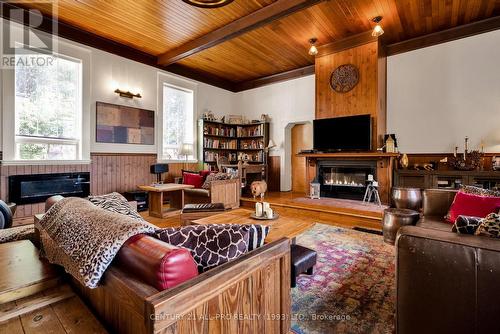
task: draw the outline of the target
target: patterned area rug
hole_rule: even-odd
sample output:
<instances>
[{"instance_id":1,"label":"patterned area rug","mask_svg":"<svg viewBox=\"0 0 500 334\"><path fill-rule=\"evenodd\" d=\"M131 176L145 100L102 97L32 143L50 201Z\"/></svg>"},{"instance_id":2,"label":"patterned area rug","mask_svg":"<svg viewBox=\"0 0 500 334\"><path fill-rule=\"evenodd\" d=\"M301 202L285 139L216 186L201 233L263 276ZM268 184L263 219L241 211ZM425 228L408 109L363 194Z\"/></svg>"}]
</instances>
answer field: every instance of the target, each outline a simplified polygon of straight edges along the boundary
<instances>
[{"instance_id":1,"label":"patterned area rug","mask_svg":"<svg viewBox=\"0 0 500 334\"><path fill-rule=\"evenodd\" d=\"M395 271L394 266L395 250L393 246L385 244L381 236L368 233L321 224L316 224L314 228L296 238L298 244L314 249L318 252L318 261L313 276L300 275L297 281L297 287L292 290L292 328L295 333L302 334L356 333L393 333L394 329L395 294Z\"/></svg>"}]
</instances>

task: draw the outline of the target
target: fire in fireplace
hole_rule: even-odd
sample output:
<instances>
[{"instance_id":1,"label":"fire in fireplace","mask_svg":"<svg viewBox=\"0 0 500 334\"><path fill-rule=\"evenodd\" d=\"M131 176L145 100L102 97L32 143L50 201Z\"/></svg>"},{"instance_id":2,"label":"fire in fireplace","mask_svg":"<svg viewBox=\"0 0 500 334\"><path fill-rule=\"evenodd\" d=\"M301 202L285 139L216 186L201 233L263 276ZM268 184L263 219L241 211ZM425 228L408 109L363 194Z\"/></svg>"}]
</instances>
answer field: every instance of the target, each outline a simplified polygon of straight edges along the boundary
<instances>
[{"instance_id":1,"label":"fire in fireplace","mask_svg":"<svg viewBox=\"0 0 500 334\"><path fill-rule=\"evenodd\" d=\"M318 163L318 169L317 173L320 186L321 196L326 197L362 200L366 189L368 176L369 174L376 176L376 161L358 161L320 160Z\"/></svg>"}]
</instances>

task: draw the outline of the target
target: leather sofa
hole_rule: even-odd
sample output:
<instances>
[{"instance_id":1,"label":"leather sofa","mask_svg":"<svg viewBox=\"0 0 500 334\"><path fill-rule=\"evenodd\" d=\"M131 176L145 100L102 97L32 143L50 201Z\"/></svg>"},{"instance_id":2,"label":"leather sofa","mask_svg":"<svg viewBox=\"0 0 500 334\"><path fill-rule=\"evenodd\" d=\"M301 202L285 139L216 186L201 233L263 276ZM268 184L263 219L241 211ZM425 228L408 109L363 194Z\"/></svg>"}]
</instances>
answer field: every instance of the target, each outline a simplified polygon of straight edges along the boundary
<instances>
[{"instance_id":1,"label":"leather sofa","mask_svg":"<svg viewBox=\"0 0 500 334\"><path fill-rule=\"evenodd\" d=\"M113 263L125 271L131 273L140 280L145 283L156 288L160 291L172 288L197 276L198 272L197 266L189 250L173 246L150 236L143 234L138 234L128 239L122 246L117 254ZM46 200L45 207L46 211L53 205L63 198L63 196L53 196Z\"/></svg>"},{"instance_id":2,"label":"leather sofa","mask_svg":"<svg viewBox=\"0 0 500 334\"><path fill-rule=\"evenodd\" d=\"M397 291L396 314L396 332L401 334L442 333L500 333L500 324L497 319L500 306L500 240L478 236L457 234L451 231L452 225L446 222L444 218L455 196L456 191L436 190L432 189L424 191L423 206L423 217L416 226L406 226L400 229L396 241L396 271Z\"/></svg>"}]
</instances>

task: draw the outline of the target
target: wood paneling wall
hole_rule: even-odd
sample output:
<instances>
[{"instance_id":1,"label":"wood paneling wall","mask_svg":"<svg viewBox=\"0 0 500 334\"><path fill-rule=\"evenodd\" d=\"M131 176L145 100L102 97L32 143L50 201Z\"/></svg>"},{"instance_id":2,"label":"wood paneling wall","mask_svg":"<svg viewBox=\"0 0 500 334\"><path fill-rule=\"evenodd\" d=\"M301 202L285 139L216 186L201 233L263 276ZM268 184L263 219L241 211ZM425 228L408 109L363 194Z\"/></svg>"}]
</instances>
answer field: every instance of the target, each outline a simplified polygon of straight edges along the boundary
<instances>
[{"instance_id":1,"label":"wood paneling wall","mask_svg":"<svg viewBox=\"0 0 500 334\"><path fill-rule=\"evenodd\" d=\"M22 165L18 166L0 166L0 199L7 201L8 199L8 176L14 175L39 174L59 173L70 172L90 172L90 165ZM18 206L15 214L15 218L27 217L44 212L44 203L35 203L37 204L20 205Z\"/></svg>"},{"instance_id":2,"label":"wood paneling wall","mask_svg":"<svg viewBox=\"0 0 500 334\"><path fill-rule=\"evenodd\" d=\"M386 99L385 84L386 58L377 40L339 52L317 57L315 65L316 81L316 119L368 114L373 116L373 133L372 146L373 150L381 146L386 124ZM354 64L359 70L359 82L351 91L344 93L337 93L330 86L330 78L333 71L339 66L346 64Z\"/></svg>"},{"instance_id":3,"label":"wood paneling wall","mask_svg":"<svg viewBox=\"0 0 500 334\"><path fill-rule=\"evenodd\" d=\"M13 175L58 173L69 172L91 172L91 194L96 195L109 193L114 191L121 192L135 190L138 184L149 184L156 180L156 176L150 173L150 165L156 162L157 157L156 154L126 154L104 153L92 153L91 158L92 162L88 165L36 165L14 166L0 166L0 199L8 201L8 176ZM19 205L16 212L15 218L27 217L44 212L44 203L36 203L38 204ZM164 175L164 182L173 182L174 178L181 175L181 169L190 169L197 170L197 164L180 164L169 164L169 173Z\"/></svg>"},{"instance_id":4,"label":"wood paneling wall","mask_svg":"<svg viewBox=\"0 0 500 334\"><path fill-rule=\"evenodd\" d=\"M269 156L268 161L268 191L280 191L281 187L280 170L280 165L281 157L279 156Z\"/></svg>"}]
</instances>

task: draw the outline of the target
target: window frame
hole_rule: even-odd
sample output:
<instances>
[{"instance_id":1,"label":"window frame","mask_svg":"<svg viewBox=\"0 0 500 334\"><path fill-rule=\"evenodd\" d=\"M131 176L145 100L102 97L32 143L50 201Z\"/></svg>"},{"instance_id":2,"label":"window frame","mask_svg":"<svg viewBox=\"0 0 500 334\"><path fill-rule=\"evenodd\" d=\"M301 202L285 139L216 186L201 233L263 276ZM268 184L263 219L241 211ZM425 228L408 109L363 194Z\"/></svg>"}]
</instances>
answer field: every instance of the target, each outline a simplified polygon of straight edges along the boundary
<instances>
[{"instance_id":1,"label":"window frame","mask_svg":"<svg viewBox=\"0 0 500 334\"><path fill-rule=\"evenodd\" d=\"M1 165L35 165L90 164L90 133L84 129L90 128L90 76L91 52L89 49L81 47L61 39L61 38L44 33L39 36L42 40L47 39L51 39L54 47L54 55L60 58L72 61L76 61L80 63L80 94L79 98L81 104L77 118L79 136L76 149L77 153L76 159L68 160L55 159L37 160L32 160L20 159L16 156L17 144L22 141L46 143L67 143L74 142L75 140L61 139L55 138L37 137L21 138L24 136L17 136L15 127L16 123L15 106L15 68L2 68L2 111L1 115L2 141L0 142L3 154ZM22 33L23 27L15 23L14 28ZM24 45L21 40L16 44ZM23 36L20 32L19 36Z\"/></svg>"},{"instance_id":2,"label":"window frame","mask_svg":"<svg viewBox=\"0 0 500 334\"><path fill-rule=\"evenodd\" d=\"M197 142L198 138L197 121L198 117L197 98L197 94L198 84L188 80L158 72L158 109L157 153L157 161L161 163L198 163L198 147ZM163 90L165 86L169 86L181 90L193 92L193 159L165 159L163 155L163 143L164 123L163 96L164 91Z\"/></svg>"}]
</instances>

